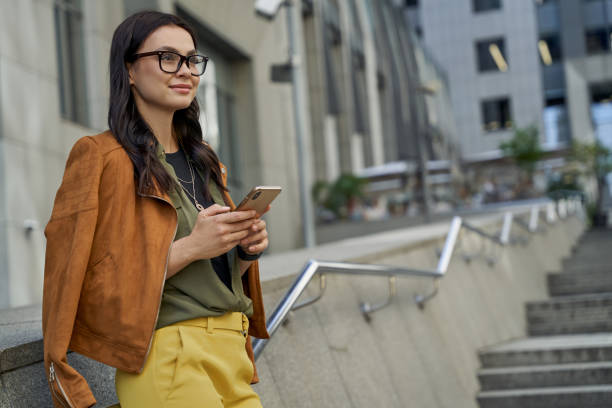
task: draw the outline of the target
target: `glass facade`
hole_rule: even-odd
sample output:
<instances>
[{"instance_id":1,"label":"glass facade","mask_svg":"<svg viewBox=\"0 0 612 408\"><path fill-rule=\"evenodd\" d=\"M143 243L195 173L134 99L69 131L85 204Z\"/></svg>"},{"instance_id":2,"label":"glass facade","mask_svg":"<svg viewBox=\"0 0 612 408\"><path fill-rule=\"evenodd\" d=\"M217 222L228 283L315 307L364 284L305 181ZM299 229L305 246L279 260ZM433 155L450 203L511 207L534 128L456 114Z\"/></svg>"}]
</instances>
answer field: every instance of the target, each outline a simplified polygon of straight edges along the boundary
<instances>
[{"instance_id":1,"label":"glass facade","mask_svg":"<svg viewBox=\"0 0 612 408\"><path fill-rule=\"evenodd\" d=\"M544 94L544 109L542 115L544 130L544 145L550 149L558 148L560 144L569 142L570 136L569 116L565 98L566 90L565 76L562 63L563 59L563 48L561 38L561 27L560 6L558 0L547 0L539 3L537 9L537 14L539 33L539 38L537 46L542 70L542 78Z\"/></svg>"},{"instance_id":2,"label":"glass facade","mask_svg":"<svg viewBox=\"0 0 612 408\"><path fill-rule=\"evenodd\" d=\"M590 111L596 138L605 146L612 149L612 82L603 82L605 83L593 84L590 89L591 97L591 104Z\"/></svg>"},{"instance_id":3,"label":"glass facade","mask_svg":"<svg viewBox=\"0 0 612 408\"><path fill-rule=\"evenodd\" d=\"M587 54L596 54L609 52L611 48L612 20L612 0L585 0L582 4L583 23L585 28L585 44Z\"/></svg>"},{"instance_id":4,"label":"glass facade","mask_svg":"<svg viewBox=\"0 0 612 408\"><path fill-rule=\"evenodd\" d=\"M570 138L570 132L568 118L568 113L566 105L565 98L551 98L546 101L546 105L544 109L543 116L545 135L545 145L550 148L556 148L560 143L569 142Z\"/></svg>"},{"instance_id":5,"label":"glass facade","mask_svg":"<svg viewBox=\"0 0 612 408\"><path fill-rule=\"evenodd\" d=\"M339 12L336 3L326 0L324 10L324 32L323 36L324 44L324 51L326 86L327 103L328 113L332 115L336 115L340 113L342 109L341 104L340 91L337 80L340 75L340 68L337 55L334 55L334 49L340 45L342 39L341 34L339 18Z\"/></svg>"},{"instance_id":6,"label":"glass facade","mask_svg":"<svg viewBox=\"0 0 612 408\"><path fill-rule=\"evenodd\" d=\"M541 35L538 43L538 47L540 58L541 63L545 65L551 65L558 62L562 60L562 53L560 36L557 32L552 34L545 34Z\"/></svg>"},{"instance_id":7,"label":"glass facade","mask_svg":"<svg viewBox=\"0 0 612 408\"><path fill-rule=\"evenodd\" d=\"M85 65L85 47L83 39L83 16L81 0L55 0L54 7L55 32L56 36L60 99L60 109L62 117L85 126L89 126L89 121Z\"/></svg>"}]
</instances>

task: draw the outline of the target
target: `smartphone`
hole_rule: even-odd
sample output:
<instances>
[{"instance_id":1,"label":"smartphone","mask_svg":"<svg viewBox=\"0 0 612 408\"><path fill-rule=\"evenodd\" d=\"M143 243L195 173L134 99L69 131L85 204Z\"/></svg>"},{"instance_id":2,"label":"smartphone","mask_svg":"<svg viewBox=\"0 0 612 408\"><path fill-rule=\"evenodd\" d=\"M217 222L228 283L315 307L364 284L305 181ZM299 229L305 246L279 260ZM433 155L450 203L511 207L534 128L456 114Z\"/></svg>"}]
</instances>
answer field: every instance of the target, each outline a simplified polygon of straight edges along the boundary
<instances>
[{"instance_id":1,"label":"smartphone","mask_svg":"<svg viewBox=\"0 0 612 408\"><path fill-rule=\"evenodd\" d=\"M276 197L282 190L280 186L257 186L252 189L234 210L234 211L249 210L255 210L259 216L263 214L267 207Z\"/></svg>"}]
</instances>

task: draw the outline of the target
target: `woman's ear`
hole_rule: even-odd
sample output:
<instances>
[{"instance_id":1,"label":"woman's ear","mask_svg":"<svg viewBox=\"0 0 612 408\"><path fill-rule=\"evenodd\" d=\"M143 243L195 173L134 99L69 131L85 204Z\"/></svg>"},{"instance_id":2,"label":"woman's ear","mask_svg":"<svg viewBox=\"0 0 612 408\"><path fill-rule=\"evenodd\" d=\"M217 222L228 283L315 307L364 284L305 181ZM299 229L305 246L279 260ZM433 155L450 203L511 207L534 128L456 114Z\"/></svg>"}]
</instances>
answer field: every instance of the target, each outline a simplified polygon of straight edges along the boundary
<instances>
[{"instance_id":1,"label":"woman's ear","mask_svg":"<svg viewBox=\"0 0 612 408\"><path fill-rule=\"evenodd\" d=\"M133 75L132 64L133 63L126 63L126 68L128 72L129 82L130 85L134 85Z\"/></svg>"}]
</instances>

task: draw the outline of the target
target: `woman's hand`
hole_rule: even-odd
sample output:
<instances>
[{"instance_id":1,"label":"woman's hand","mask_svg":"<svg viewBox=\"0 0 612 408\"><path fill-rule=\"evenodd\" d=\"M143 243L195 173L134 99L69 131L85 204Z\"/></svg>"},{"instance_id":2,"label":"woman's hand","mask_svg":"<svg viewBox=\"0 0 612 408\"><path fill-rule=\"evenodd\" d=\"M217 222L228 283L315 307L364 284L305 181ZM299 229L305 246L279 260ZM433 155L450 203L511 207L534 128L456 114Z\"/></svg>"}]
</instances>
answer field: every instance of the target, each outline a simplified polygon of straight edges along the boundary
<instances>
[{"instance_id":1,"label":"woman's hand","mask_svg":"<svg viewBox=\"0 0 612 408\"><path fill-rule=\"evenodd\" d=\"M270 210L270 205L268 205L265 211L261 215L257 215L253 225L249 228L247 236L240 241L240 246L245 253L249 254L256 254L264 251L268 246L268 233L266 229L266 222L259 218Z\"/></svg>"},{"instance_id":2,"label":"woman's hand","mask_svg":"<svg viewBox=\"0 0 612 408\"><path fill-rule=\"evenodd\" d=\"M175 241L170 249L166 279L174 275L192 262L202 259L210 259L225 253L235 247L243 239L249 235L251 227L258 221L254 210L230 212L230 208L215 204L199 212L194 226L191 233L187 236Z\"/></svg>"},{"instance_id":3,"label":"woman's hand","mask_svg":"<svg viewBox=\"0 0 612 408\"><path fill-rule=\"evenodd\" d=\"M240 241L240 247L248 254L256 254L264 251L268 246L268 234L266 228L266 221L259 219L248 229L248 235Z\"/></svg>"},{"instance_id":4,"label":"woman's hand","mask_svg":"<svg viewBox=\"0 0 612 408\"><path fill-rule=\"evenodd\" d=\"M229 251L250 234L250 228L258 221L254 210L230 212L230 207L221 207L215 204L199 212L196 222L190 235L189 236L197 259L209 259L223 254Z\"/></svg>"}]
</instances>

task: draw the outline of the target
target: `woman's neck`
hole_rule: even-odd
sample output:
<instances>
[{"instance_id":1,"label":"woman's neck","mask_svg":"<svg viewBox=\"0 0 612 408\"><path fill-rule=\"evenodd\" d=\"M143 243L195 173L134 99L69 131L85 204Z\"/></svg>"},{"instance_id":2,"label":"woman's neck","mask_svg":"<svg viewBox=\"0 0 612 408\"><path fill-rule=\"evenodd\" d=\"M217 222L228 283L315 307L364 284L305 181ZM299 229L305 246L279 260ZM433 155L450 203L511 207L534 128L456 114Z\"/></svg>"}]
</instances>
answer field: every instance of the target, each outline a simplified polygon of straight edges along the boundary
<instances>
[{"instance_id":1,"label":"woman's neck","mask_svg":"<svg viewBox=\"0 0 612 408\"><path fill-rule=\"evenodd\" d=\"M157 140L163 146L165 153L172 153L178 151L178 143L173 131L172 123L174 112L166 110L158 109L148 106L138 106L145 104L140 104L136 101L138 109L144 121L148 124Z\"/></svg>"}]
</instances>

